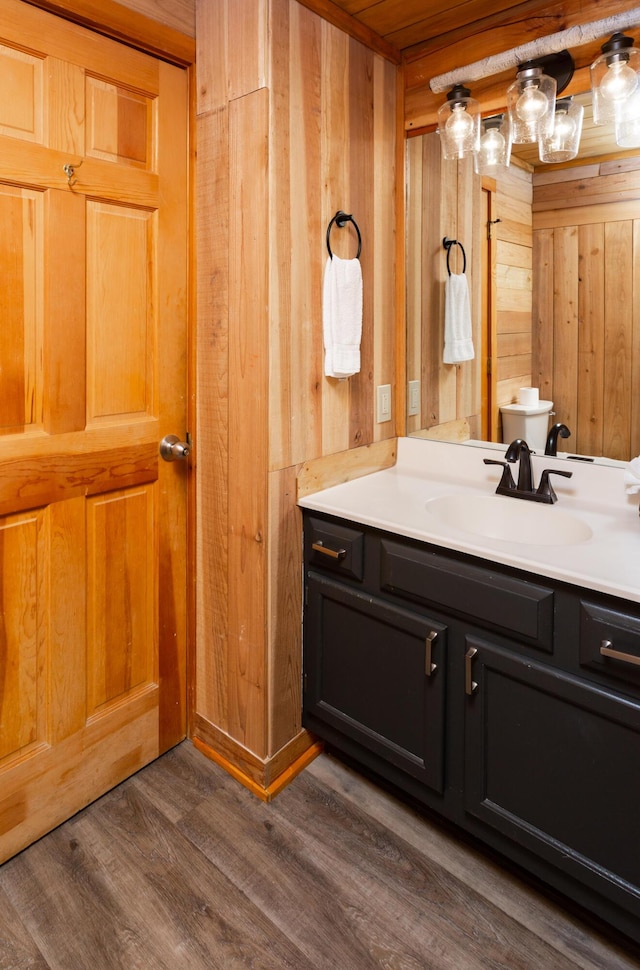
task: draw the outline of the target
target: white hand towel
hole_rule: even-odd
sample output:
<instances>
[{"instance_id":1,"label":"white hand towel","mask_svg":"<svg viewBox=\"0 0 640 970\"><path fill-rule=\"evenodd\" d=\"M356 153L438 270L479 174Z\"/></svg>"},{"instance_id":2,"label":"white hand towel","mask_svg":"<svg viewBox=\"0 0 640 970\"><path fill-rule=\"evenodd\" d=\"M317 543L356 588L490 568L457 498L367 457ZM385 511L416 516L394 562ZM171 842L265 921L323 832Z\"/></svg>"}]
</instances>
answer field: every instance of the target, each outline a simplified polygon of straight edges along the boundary
<instances>
[{"instance_id":1,"label":"white hand towel","mask_svg":"<svg viewBox=\"0 0 640 970\"><path fill-rule=\"evenodd\" d=\"M445 325L443 363L452 364L474 359L474 349L472 339L472 327L467 277L463 274L452 274L447 277L445 288Z\"/></svg>"},{"instance_id":2,"label":"white hand towel","mask_svg":"<svg viewBox=\"0 0 640 970\"><path fill-rule=\"evenodd\" d=\"M631 461L627 466L624 473L624 485L625 483L627 493L632 494L640 492L640 455Z\"/></svg>"},{"instance_id":3,"label":"white hand towel","mask_svg":"<svg viewBox=\"0 0 640 970\"><path fill-rule=\"evenodd\" d=\"M360 371L360 346L362 327L362 273L359 259L344 260L334 254L333 258L329 257L325 267L323 286L323 332L325 352L325 375L329 377L346 378Z\"/></svg>"}]
</instances>

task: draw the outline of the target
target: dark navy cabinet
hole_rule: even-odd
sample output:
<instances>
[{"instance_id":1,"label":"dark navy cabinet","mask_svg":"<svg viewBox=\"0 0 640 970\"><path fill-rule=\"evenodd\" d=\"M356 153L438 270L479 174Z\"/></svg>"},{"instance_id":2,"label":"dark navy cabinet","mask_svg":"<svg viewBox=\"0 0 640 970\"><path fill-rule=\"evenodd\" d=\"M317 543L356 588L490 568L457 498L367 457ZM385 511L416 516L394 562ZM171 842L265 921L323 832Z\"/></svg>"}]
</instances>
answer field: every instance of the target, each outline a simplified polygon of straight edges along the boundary
<instances>
[{"instance_id":1,"label":"dark navy cabinet","mask_svg":"<svg viewBox=\"0 0 640 970\"><path fill-rule=\"evenodd\" d=\"M640 606L316 513L305 512L304 723L310 730L563 893L640 943Z\"/></svg>"}]
</instances>

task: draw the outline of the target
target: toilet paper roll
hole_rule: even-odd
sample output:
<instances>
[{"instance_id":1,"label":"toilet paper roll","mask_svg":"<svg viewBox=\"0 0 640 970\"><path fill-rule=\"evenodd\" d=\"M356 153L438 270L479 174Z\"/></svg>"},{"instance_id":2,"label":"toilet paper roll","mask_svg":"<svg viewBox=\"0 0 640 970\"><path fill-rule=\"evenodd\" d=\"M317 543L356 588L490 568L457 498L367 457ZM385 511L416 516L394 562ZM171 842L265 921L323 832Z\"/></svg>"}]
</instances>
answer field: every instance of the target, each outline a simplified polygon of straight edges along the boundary
<instances>
[{"instance_id":1,"label":"toilet paper roll","mask_svg":"<svg viewBox=\"0 0 640 970\"><path fill-rule=\"evenodd\" d=\"M524 387L519 389L519 395L518 404L529 407L538 405L539 401L539 389L535 387Z\"/></svg>"}]
</instances>

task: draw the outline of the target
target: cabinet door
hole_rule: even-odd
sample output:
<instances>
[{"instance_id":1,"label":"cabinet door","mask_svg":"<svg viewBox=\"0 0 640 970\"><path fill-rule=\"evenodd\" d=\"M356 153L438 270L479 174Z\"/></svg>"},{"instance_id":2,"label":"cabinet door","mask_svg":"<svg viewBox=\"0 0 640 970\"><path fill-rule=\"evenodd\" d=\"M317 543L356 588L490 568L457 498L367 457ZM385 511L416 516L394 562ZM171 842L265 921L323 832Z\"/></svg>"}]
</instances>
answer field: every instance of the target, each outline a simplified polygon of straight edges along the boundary
<instances>
[{"instance_id":1,"label":"cabinet door","mask_svg":"<svg viewBox=\"0 0 640 970\"><path fill-rule=\"evenodd\" d=\"M395 606L330 579L310 572L305 615L304 648L305 689L304 704L306 726L339 745L341 735L353 739L360 745L417 778L438 792L443 790L443 740L446 628L418 614Z\"/></svg>"},{"instance_id":2,"label":"cabinet door","mask_svg":"<svg viewBox=\"0 0 640 970\"><path fill-rule=\"evenodd\" d=\"M478 685L468 698L465 721L465 810L633 913L640 917L640 840L638 836L638 809L640 802L640 706L597 687L505 651L474 637L467 637L468 686Z\"/></svg>"}]
</instances>

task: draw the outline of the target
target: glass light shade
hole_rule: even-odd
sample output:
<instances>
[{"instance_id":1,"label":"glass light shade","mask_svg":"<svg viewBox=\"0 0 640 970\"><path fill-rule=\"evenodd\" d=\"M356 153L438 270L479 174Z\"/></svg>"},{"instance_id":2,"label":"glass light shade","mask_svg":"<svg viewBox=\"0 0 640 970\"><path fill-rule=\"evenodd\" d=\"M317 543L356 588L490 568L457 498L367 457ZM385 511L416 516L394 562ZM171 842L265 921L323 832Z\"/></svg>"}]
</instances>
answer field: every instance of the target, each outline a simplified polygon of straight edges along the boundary
<instances>
[{"instance_id":1,"label":"glass light shade","mask_svg":"<svg viewBox=\"0 0 640 970\"><path fill-rule=\"evenodd\" d=\"M475 153L478 148L480 136L480 105L476 100L470 97L470 91L461 85L457 85L447 94L447 101L440 108L438 112L438 129L440 137L443 157L447 159L458 159Z\"/></svg>"},{"instance_id":2,"label":"glass light shade","mask_svg":"<svg viewBox=\"0 0 640 970\"><path fill-rule=\"evenodd\" d=\"M602 53L593 63L590 68L593 108L593 119L596 126L616 122L628 99L633 96L638 87L640 78L640 51L632 46L633 40L617 32L602 47Z\"/></svg>"},{"instance_id":3,"label":"glass light shade","mask_svg":"<svg viewBox=\"0 0 640 970\"><path fill-rule=\"evenodd\" d=\"M539 146L539 156L542 162L552 163L568 161L576 157L578 153L583 121L584 111L582 106L568 98L557 101L554 116L554 124L551 132L540 137Z\"/></svg>"},{"instance_id":4,"label":"glass light shade","mask_svg":"<svg viewBox=\"0 0 640 970\"><path fill-rule=\"evenodd\" d=\"M640 148L640 87L634 92L619 108L615 123L615 137L617 145L623 148Z\"/></svg>"},{"instance_id":5,"label":"glass light shade","mask_svg":"<svg viewBox=\"0 0 640 970\"><path fill-rule=\"evenodd\" d=\"M557 86L555 79L544 74L541 67L524 65L518 72L515 80L507 90L507 104L513 143L529 143L537 141L541 134L549 132L553 126L553 118Z\"/></svg>"},{"instance_id":6,"label":"glass light shade","mask_svg":"<svg viewBox=\"0 0 640 970\"><path fill-rule=\"evenodd\" d=\"M509 167L512 143L511 138L511 130L508 115L499 115L482 120L480 144L479 148L474 157L474 169L477 174L493 176L497 174L501 168Z\"/></svg>"}]
</instances>

